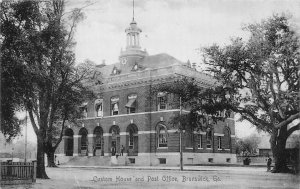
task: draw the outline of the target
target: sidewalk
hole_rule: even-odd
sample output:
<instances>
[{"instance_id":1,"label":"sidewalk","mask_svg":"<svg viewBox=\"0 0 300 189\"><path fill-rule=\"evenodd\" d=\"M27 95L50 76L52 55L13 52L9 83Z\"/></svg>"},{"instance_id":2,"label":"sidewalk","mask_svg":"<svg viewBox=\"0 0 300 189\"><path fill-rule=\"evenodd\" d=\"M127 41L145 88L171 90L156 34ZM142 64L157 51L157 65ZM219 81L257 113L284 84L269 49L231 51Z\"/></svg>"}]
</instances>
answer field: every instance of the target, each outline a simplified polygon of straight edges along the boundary
<instances>
[{"instance_id":1,"label":"sidewalk","mask_svg":"<svg viewBox=\"0 0 300 189\"><path fill-rule=\"evenodd\" d=\"M252 169L256 168L257 169L266 169L266 166L258 165L246 166L238 164L232 164L228 165L220 164L221 165L215 164L207 164L203 165L184 165L183 170L186 171L214 171L225 170L223 171L230 170L237 170ZM143 170L180 170L180 167L168 166L87 166L67 165L62 165L58 167L67 168L90 168L109 169L124 169Z\"/></svg>"}]
</instances>

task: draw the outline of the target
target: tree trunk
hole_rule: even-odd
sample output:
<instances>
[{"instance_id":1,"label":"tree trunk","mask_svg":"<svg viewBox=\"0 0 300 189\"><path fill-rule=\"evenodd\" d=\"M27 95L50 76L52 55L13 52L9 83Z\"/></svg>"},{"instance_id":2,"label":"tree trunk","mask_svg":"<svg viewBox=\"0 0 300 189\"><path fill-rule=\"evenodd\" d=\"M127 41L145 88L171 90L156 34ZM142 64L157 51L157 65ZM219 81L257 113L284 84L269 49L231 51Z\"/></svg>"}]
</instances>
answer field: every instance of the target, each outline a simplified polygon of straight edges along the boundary
<instances>
[{"instance_id":1,"label":"tree trunk","mask_svg":"<svg viewBox=\"0 0 300 189\"><path fill-rule=\"evenodd\" d=\"M57 167L55 163L55 150L51 149L46 153L47 155L47 164L48 162L47 167Z\"/></svg>"},{"instance_id":2,"label":"tree trunk","mask_svg":"<svg viewBox=\"0 0 300 189\"><path fill-rule=\"evenodd\" d=\"M275 165L272 171L272 173L286 173L290 172L289 168L287 166L287 159L285 151L285 149L287 137L285 129L285 127L284 127L279 130L279 135L277 134L278 132L273 132L271 138L270 143L271 141L271 146L275 163Z\"/></svg>"},{"instance_id":3,"label":"tree trunk","mask_svg":"<svg viewBox=\"0 0 300 189\"><path fill-rule=\"evenodd\" d=\"M45 156L44 147L44 140L42 136L37 136L37 170L36 170L37 172L36 177L38 178L45 179L49 179L49 178L46 173L45 168L45 161L44 154Z\"/></svg>"}]
</instances>

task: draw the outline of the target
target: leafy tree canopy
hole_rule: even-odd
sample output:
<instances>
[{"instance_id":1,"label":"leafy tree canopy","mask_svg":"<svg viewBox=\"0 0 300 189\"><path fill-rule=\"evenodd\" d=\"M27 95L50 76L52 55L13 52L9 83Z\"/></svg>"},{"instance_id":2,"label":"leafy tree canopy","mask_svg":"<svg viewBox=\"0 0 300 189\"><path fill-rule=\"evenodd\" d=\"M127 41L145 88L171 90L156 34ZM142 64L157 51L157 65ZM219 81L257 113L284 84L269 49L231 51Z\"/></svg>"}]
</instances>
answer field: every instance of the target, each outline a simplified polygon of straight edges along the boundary
<instances>
[{"instance_id":1,"label":"leafy tree canopy","mask_svg":"<svg viewBox=\"0 0 300 189\"><path fill-rule=\"evenodd\" d=\"M44 165L44 153L53 153L61 140L65 126L65 122L73 120L78 117L79 112L78 107L86 98L93 96L88 87L83 84L83 81L89 78L93 72L93 67L85 64L75 66L75 55L73 51L75 43L73 37L77 25L85 17L80 9L76 9L68 13L65 12L65 2L62 0L49 0L45 1L6 1L1 4L1 57L1 83L1 100L2 104L1 119L1 123L9 123L4 128L10 128L14 131L17 131L19 125L12 123L12 118L17 110L27 110L34 130L37 136L37 161L38 167L37 178L48 178L45 172ZM57 126L60 120L59 138L55 144L57 133ZM2 105L5 105L11 109L5 109ZM6 135L10 133L3 130ZM12 126L16 126L14 130Z\"/></svg>"},{"instance_id":2,"label":"leafy tree canopy","mask_svg":"<svg viewBox=\"0 0 300 189\"><path fill-rule=\"evenodd\" d=\"M299 86L300 86L299 75L300 49L299 38L295 31L289 22L289 18L283 14L281 15L275 15L259 23L249 24L242 29L250 33L250 38L244 41L243 39L238 37L232 39L230 45L220 46L216 44L202 49L204 61L208 68L207 71L213 76L216 81L214 86L203 88L197 78L191 79L180 79L177 81L160 85L156 89L156 91L163 91L175 94L181 98L184 104L189 104L189 115L177 116L172 121L184 125L191 126L193 129L199 127L201 129L212 126L209 119L216 120L231 116L230 110L240 115L240 120L247 120L259 129L271 134L270 140L276 164L273 172L284 172L288 171L286 165L285 146L287 138L295 131L300 129L299 114L300 103ZM219 111L227 110L220 116Z\"/></svg>"}]
</instances>

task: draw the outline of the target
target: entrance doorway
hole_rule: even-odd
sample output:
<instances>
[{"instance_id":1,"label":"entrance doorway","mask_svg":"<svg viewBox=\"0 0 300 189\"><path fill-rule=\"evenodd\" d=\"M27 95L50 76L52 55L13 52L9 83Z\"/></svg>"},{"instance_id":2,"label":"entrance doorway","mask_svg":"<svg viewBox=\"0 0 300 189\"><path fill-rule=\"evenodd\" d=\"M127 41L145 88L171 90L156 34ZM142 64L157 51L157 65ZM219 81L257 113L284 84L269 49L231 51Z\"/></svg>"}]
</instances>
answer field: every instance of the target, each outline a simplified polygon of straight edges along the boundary
<instances>
[{"instance_id":1,"label":"entrance doorway","mask_svg":"<svg viewBox=\"0 0 300 189\"><path fill-rule=\"evenodd\" d=\"M129 157L130 156L137 156L138 154L138 129L136 125L134 124L130 124L127 128L126 132L129 134L126 138L127 138L126 143L126 149Z\"/></svg>"},{"instance_id":2,"label":"entrance doorway","mask_svg":"<svg viewBox=\"0 0 300 189\"><path fill-rule=\"evenodd\" d=\"M111 135L110 138L110 144L109 151L113 157L114 156L117 154L120 154L120 130L118 126L115 125L111 127L110 131L109 131Z\"/></svg>"},{"instance_id":3,"label":"entrance doorway","mask_svg":"<svg viewBox=\"0 0 300 189\"><path fill-rule=\"evenodd\" d=\"M111 152L112 156L115 156L116 154L116 140L113 140L111 143Z\"/></svg>"},{"instance_id":4,"label":"entrance doorway","mask_svg":"<svg viewBox=\"0 0 300 189\"><path fill-rule=\"evenodd\" d=\"M68 156L73 156L74 142L73 137L74 133L72 129L69 128L65 130L64 142L65 148L64 147L65 151L65 155Z\"/></svg>"},{"instance_id":5,"label":"entrance doorway","mask_svg":"<svg viewBox=\"0 0 300 189\"><path fill-rule=\"evenodd\" d=\"M78 140L79 147L80 152L79 150L79 152L81 156L88 156L88 139L87 137L88 133L87 129L83 128L81 128L79 132L79 135L82 137L79 137L79 142Z\"/></svg>"},{"instance_id":6,"label":"entrance doorway","mask_svg":"<svg viewBox=\"0 0 300 189\"><path fill-rule=\"evenodd\" d=\"M99 126L97 126L94 131L94 139L93 152L93 156L103 156L104 154L103 148L104 144L103 131L101 127Z\"/></svg>"}]
</instances>

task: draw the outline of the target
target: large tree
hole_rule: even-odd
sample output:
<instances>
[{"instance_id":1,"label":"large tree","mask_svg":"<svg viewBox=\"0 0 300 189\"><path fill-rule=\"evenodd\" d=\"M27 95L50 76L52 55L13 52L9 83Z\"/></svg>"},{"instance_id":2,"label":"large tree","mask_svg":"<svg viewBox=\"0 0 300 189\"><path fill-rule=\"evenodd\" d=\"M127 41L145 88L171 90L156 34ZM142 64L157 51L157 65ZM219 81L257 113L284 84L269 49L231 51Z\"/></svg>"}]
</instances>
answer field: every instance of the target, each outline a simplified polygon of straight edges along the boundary
<instances>
[{"instance_id":1,"label":"large tree","mask_svg":"<svg viewBox=\"0 0 300 189\"><path fill-rule=\"evenodd\" d=\"M10 108L8 113L2 106L1 121L3 123L2 119L11 124L4 127L7 128L17 125L10 121L17 110L24 110L28 112L30 120L37 137L37 178L49 178L45 172L44 153L51 154L56 148L62 137L65 126L65 122L74 116L76 117L77 107L83 100L86 96L83 94L89 94L89 90L84 86L82 81L88 78L92 71L92 67L86 66L81 66L75 67L75 56L73 50L75 44L73 38L74 32L78 23L83 17L81 10L77 9L72 11L67 14L64 9L65 5L63 0L52 0L47 1L15 1L11 2L7 1L1 3L1 39L2 43L1 50L1 77L1 83L5 82L5 88L1 87L1 91L7 99L0 98L2 103L6 100L12 100L7 102ZM59 138L55 139L57 125L60 125ZM2 118L2 115L7 115L7 117Z\"/></svg>"},{"instance_id":2,"label":"large tree","mask_svg":"<svg viewBox=\"0 0 300 189\"><path fill-rule=\"evenodd\" d=\"M300 116L299 111L299 64L300 60L299 51L299 39L289 22L289 19L285 16L274 15L274 16L257 24L250 24L244 29L250 33L249 39L246 42L239 38L232 39L231 44L222 47L216 44L209 47L203 48L204 61L207 67L208 73L212 74L215 80L215 85L205 88L201 87L201 81L196 78L181 78L173 82L158 85L154 91L159 93L159 91L174 94L178 98L173 98L174 102L178 102L181 97L182 105L189 109L189 113L174 117L171 122L175 125L180 124L180 128L192 131L196 129L205 130L213 125L213 121L224 119L230 115L232 111L240 115L240 121L247 120L259 129L271 134L270 142L275 161L275 166L272 172L287 172L285 147L287 138L295 131L300 129L300 125L299 120ZM220 116L219 111L225 112Z\"/></svg>"},{"instance_id":3,"label":"large tree","mask_svg":"<svg viewBox=\"0 0 300 189\"><path fill-rule=\"evenodd\" d=\"M241 120L247 120L259 129L267 132L271 134L270 141L275 160L275 166L272 172L287 172L285 147L287 138L295 131L300 129L299 116L299 68L300 56L299 52L300 48L299 39L288 18L284 15L274 15L260 23L251 24L247 25L244 29L249 32L250 36L248 40L244 41L240 38L233 39L230 45L224 46L213 45L203 49L206 64L209 65L208 71L215 76L231 97L226 102L226 107L241 115Z\"/></svg>"}]
</instances>

